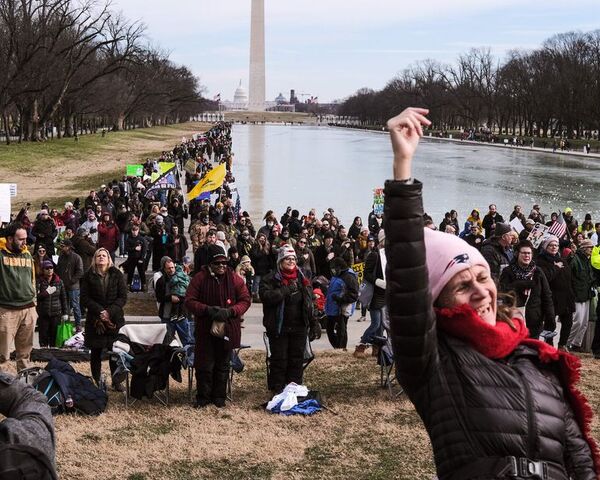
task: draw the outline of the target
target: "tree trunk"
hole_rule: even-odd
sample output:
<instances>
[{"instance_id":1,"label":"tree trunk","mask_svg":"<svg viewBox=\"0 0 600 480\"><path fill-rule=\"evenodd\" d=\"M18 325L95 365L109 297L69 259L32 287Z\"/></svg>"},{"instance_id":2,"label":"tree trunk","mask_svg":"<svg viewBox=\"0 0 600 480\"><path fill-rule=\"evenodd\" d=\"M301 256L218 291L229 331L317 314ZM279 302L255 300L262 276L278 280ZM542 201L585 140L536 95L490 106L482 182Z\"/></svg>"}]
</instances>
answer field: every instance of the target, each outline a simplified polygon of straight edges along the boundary
<instances>
[{"instance_id":1,"label":"tree trunk","mask_svg":"<svg viewBox=\"0 0 600 480\"><path fill-rule=\"evenodd\" d=\"M8 119L5 111L2 112L2 117L3 129L5 133L6 137L6 145L10 145L11 141L10 140L10 135Z\"/></svg>"}]
</instances>

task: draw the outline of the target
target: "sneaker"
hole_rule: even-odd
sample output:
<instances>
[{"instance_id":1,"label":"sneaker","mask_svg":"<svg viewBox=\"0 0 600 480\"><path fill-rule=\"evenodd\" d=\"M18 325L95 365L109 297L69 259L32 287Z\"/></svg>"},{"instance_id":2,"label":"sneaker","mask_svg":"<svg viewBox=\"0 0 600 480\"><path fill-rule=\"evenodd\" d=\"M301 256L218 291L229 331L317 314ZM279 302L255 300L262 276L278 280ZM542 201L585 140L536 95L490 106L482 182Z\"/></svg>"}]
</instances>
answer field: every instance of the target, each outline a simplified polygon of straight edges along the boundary
<instances>
[{"instance_id":1,"label":"sneaker","mask_svg":"<svg viewBox=\"0 0 600 480\"><path fill-rule=\"evenodd\" d=\"M357 322L362 322L366 321L366 317L364 316L360 316L357 320Z\"/></svg>"}]
</instances>

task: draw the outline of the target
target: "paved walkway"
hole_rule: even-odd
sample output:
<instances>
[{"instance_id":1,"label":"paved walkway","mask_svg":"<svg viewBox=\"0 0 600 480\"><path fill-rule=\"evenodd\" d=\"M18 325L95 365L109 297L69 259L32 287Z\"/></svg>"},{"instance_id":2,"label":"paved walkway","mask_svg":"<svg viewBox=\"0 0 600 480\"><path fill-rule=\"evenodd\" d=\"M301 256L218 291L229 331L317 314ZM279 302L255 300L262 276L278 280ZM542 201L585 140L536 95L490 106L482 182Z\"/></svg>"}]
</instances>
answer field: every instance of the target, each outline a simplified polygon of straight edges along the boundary
<instances>
[{"instance_id":1,"label":"paved walkway","mask_svg":"<svg viewBox=\"0 0 600 480\"><path fill-rule=\"evenodd\" d=\"M242 343L250 346L255 349L265 350L263 339L264 328L262 324L262 304L252 304L248 312L244 315L244 319L242 331ZM360 316L360 312L355 312L354 316L348 320L348 350L353 351L364 331L368 327L370 318L368 313L366 322L358 322L357 320ZM325 330L323 330L321 338L312 342L313 350L318 351L328 350L332 349L327 337ZM126 316L126 323L136 324L143 323L155 323L159 322L158 317L146 316Z\"/></svg>"}]
</instances>

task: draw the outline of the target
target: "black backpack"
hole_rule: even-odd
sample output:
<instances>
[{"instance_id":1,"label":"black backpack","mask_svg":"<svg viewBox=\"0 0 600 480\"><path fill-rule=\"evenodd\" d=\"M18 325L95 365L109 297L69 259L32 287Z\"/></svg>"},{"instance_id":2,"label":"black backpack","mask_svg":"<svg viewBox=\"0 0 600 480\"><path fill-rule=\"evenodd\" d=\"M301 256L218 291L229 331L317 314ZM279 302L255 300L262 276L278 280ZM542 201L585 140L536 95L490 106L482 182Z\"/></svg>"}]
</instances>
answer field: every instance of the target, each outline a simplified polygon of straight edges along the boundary
<instances>
[{"instance_id":1,"label":"black backpack","mask_svg":"<svg viewBox=\"0 0 600 480\"><path fill-rule=\"evenodd\" d=\"M53 415L66 412L67 408L65 404L65 400L61 390L58 384L52 376L50 372L39 367L32 367L20 371L19 376L24 382L30 385L36 390L45 395L49 406Z\"/></svg>"},{"instance_id":2,"label":"black backpack","mask_svg":"<svg viewBox=\"0 0 600 480\"><path fill-rule=\"evenodd\" d=\"M54 467L48 457L41 451L33 447L21 444L8 444L0 443L0 480L26 480L30 479L43 480L57 480L57 476Z\"/></svg>"}]
</instances>

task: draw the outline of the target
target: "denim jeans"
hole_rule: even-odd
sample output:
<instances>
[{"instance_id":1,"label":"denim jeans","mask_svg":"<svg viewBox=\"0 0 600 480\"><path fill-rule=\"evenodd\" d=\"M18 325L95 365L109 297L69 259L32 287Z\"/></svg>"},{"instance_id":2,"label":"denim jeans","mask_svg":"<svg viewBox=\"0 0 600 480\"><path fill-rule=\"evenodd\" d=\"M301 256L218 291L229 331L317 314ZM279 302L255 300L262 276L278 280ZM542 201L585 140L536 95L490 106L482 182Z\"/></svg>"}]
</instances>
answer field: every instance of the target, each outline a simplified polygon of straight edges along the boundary
<instances>
[{"instance_id":1,"label":"denim jeans","mask_svg":"<svg viewBox=\"0 0 600 480\"><path fill-rule=\"evenodd\" d=\"M255 275L253 279L252 290L251 294L258 294L260 285L261 277L260 275Z\"/></svg>"},{"instance_id":2,"label":"denim jeans","mask_svg":"<svg viewBox=\"0 0 600 480\"><path fill-rule=\"evenodd\" d=\"M73 312L73 315L75 322L76 327L79 327L81 324L81 319L80 296L80 290L79 289L75 290L67 291L68 295L68 299L70 308Z\"/></svg>"},{"instance_id":3,"label":"denim jeans","mask_svg":"<svg viewBox=\"0 0 600 480\"><path fill-rule=\"evenodd\" d=\"M128 237L127 233L121 232L119 234L119 253L121 256L125 255L126 251L125 245Z\"/></svg>"},{"instance_id":4,"label":"denim jeans","mask_svg":"<svg viewBox=\"0 0 600 480\"><path fill-rule=\"evenodd\" d=\"M371 309L370 312L371 322L363 334L360 340L360 344L371 344L375 336L381 335L382 323L382 316L383 312L382 309Z\"/></svg>"},{"instance_id":5,"label":"denim jeans","mask_svg":"<svg viewBox=\"0 0 600 480\"><path fill-rule=\"evenodd\" d=\"M192 335L190 329L190 324L187 318L184 318L178 321L173 321L165 319L161 319L162 323L166 323L169 330L172 334L175 330L177 333L182 344L184 346L194 343Z\"/></svg>"}]
</instances>

